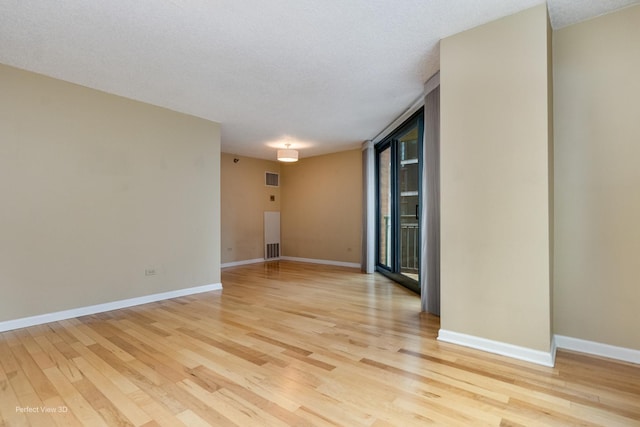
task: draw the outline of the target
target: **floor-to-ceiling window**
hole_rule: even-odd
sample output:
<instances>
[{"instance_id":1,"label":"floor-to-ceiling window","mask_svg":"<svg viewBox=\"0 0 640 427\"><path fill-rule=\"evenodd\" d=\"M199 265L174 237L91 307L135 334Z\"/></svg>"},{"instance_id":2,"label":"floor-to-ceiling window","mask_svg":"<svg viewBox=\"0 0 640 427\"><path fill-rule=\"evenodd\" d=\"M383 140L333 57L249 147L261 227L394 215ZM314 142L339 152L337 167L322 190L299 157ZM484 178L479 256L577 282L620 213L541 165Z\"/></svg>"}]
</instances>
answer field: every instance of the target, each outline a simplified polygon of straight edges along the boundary
<instances>
[{"instance_id":1,"label":"floor-to-ceiling window","mask_svg":"<svg viewBox=\"0 0 640 427\"><path fill-rule=\"evenodd\" d=\"M420 256L420 228L419 224L422 158L423 114L421 110L413 116L376 146L377 225L377 270L416 292L420 292L419 280Z\"/></svg>"}]
</instances>

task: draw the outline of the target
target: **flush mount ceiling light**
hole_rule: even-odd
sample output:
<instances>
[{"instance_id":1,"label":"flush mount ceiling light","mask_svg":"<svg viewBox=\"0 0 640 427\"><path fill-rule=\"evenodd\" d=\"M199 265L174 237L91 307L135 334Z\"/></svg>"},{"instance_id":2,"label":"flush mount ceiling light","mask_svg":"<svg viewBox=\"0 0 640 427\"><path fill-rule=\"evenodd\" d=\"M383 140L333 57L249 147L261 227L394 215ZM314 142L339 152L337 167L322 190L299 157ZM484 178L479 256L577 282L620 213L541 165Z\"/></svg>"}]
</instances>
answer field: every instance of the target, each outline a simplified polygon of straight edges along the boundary
<instances>
[{"instance_id":1,"label":"flush mount ceiling light","mask_svg":"<svg viewBox=\"0 0 640 427\"><path fill-rule=\"evenodd\" d=\"M277 151L277 160L283 162L294 162L298 161L298 152L297 150L289 149L289 148L291 144L285 144L286 148L287 149L282 149Z\"/></svg>"}]
</instances>

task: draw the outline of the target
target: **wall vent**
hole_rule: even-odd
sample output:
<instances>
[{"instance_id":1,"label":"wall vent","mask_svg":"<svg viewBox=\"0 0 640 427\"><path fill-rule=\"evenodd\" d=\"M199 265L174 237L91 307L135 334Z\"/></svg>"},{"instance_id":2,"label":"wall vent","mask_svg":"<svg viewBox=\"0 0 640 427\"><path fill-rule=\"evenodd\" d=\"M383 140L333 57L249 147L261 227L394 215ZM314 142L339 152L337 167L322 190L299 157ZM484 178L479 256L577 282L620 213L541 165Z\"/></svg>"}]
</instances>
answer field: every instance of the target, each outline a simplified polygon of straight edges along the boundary
<instances>
[{"instance_id":1,"label":"wall vent","mask_svg":"<svg viewBox=\"0 0 640 427\"><path fill-rule=\"evenodd\" d=\"M269 260L270 259L275 259L280 257L280 248L279 243L268 243L266 244L265 253L266 251L265 259Z\"/></svg>"},{"instance_id":2,"label":"wall vent","mask_svg":"<svg viewBox=\"0 0 640 427\"><path fill-rule=\"evenodd\" d=\"M264 211L264 226L265 260L280 259L280 212L268 211Z\"/></svg>"},{"instance_id":3,"label":"wall vent","mask_svg":"<svg viewBox=\"0 0 640 427\"><path fill-rule=\"evenodd\" d=\"M266 186L275 187L279 187L279 175L278 173L270 172L265 172L265 184Z\"/></svg>"}]
</instances>

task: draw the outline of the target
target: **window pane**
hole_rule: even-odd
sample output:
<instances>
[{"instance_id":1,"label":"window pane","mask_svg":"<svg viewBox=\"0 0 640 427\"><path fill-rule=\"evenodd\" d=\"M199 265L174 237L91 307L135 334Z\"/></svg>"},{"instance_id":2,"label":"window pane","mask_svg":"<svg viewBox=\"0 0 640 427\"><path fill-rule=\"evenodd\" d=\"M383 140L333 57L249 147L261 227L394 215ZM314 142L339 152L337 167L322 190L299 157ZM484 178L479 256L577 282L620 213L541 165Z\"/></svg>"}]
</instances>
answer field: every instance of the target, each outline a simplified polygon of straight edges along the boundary
<instances>
[{"instance_id":1,"label":"window pane","mask_svg":"<svg viewBox=\"0 0 640 427\"><path fill-rule=\"evenodd\" d=\"M418 126L416 125L398 139L399 149L399 192L400 222L399 249L400 273L418 281L419 265L419 249L420 239L418 213L419 205L419 189Z\"/></svg>"},{"instance_id":2,"label":"window pane","mask_svg":"<svg viewBox=\"0 0 640 427\"><path fill-rule=\"evenodd\" d=\"M379 249L378 260L379 264L389 267L391 267L391 192L391 149L389 147L379 153L379 174L378 178L379 188L379 192L378 196L380 213L379 218Z\"/></svg>"}]
</instances>

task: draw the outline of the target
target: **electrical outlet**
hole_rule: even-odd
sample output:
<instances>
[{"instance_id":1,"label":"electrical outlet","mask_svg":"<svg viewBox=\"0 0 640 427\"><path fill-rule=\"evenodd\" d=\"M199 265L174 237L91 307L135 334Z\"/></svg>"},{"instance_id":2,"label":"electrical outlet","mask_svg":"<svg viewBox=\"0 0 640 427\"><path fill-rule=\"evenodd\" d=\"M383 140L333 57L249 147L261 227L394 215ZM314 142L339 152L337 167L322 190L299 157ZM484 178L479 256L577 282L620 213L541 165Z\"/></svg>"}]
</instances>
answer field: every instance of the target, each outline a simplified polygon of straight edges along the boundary
<instances>
[{"instance_id":1,"label":"electrical outlet","mask_svg":"<svg viewBox=\"0 0 640 427\"><path fill-rule=\"evenodd\" d=\"M152 276L156 275L156 269L154 268L148 268L146 269L145 270L145 276Z\"/></svg>"}]
</instances>

